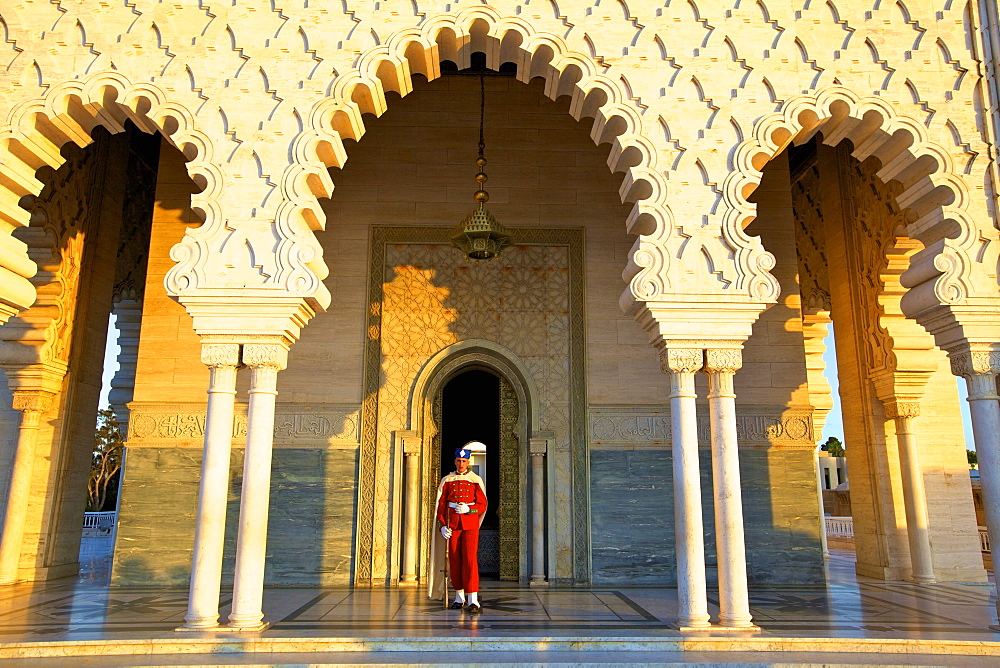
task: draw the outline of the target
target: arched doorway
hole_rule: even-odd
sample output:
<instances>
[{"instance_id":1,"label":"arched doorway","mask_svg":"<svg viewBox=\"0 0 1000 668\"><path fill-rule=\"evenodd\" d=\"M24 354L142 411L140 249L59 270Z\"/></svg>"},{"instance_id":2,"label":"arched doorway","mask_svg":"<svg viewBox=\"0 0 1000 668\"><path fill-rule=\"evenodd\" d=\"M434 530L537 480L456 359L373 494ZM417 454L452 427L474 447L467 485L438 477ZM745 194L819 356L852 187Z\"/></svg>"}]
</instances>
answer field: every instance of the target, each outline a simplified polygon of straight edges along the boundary
<instances>
[{"instance_id":1,"label":"arched doorway","mask_svg":"<svg viewBox=\"0 0 1000 668\"><path fill-rule=\"evenodd\" d=\"M518 581L521 576L522 527L521 516L522 479L518 443L518 405L516 393L508 380L489 367L472 366L462 369L445 383L435 399L434 418L438 428L432 451L440 452L440 475L453 470L453 451L471 440L482 441L487 447L487 460L483 476L490 505L482 526L479 552L480 574L485 577L496 577L502 580Z\"/></svg>"},{"instance_id":2,"label":"arched doorway","mask_svg":"<svg viewBox=\"0 0 1000 668\"><path fill-rule=\"evenodd\" d=\"M525 584L531 579L545 581L548 568L545 561L548 551L546 458L529 456L529 450L548 439L548 434L537 431L538 390L525 365L515 353L494 342L473 339L444 349L427 361L413 388L411 409L413 429L402 436L414 443L413 454L421 454L420 493L413 489L414 504L422 510L411 531L404 529L414 553L414 572L420 572L420 580L429 584L432 597L439 593L444 562L434 546L437 533L433 504L442 471L453 471L453 449L473 439L484 441L492 452L484 476L495 521L489 521L487 528L495 527L495 565L490 568L489 556L482 553L490 538L480 540L481 575ZM477 426L465 426L462 412L475 412L483 417ZM538 490L538 504L533 501Z\"/></svg>"}]
</instances>

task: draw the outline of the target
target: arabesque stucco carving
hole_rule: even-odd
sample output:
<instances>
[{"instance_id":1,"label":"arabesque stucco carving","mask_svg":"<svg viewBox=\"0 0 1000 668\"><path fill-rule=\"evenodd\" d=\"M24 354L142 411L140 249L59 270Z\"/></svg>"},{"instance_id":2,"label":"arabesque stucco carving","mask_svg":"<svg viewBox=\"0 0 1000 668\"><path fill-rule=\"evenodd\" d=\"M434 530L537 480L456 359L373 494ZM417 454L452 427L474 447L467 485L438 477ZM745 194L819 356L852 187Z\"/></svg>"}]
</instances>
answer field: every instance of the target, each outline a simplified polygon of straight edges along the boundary
<instances>
[{"instance_id":1,"label":"arabesque stucco carving","mask_svg":"<svg viewBox=\"0 0 1000 668\"><path fill-rule=\"evenodd\" d=\"M326 224L318 200L334 191L328 168L345 164L349 146L393 100L411 91L413 74L436 78L445 59L467 67L472 51L486 52L489 67L515 61L521 80L544 77L549 97L572 96L571 115L592 120L593 141L609 145L608 166L623 174L621 200L635 204L624 226L638 237L624 272L623 308L644 302L689 301L770 304L778 298L771 255L744 229L756 211L748 200L764 164L785 146L820 131L827 142L852 139L857 157L877 156L883 165L879 177L903 183L899 204L911 213L908 233L925 242L904 282L911 290L904 303L909 314L996 296L997 232L992 222L989 124L976 117L985 94L975 51L978 15L959 4L936 8L902 1L877 5L850 0L814 3L795 9L763 0L753 3L496 2L491 5L434 1L298 7L262 2L167 4L141 0L123 6L24 2L0 14L0 174L0 219L10 228L29 223L19 199L42 190L36 169L61 165L60 147L70 141L85 146L97 124L118 132L126 120L162 134L188 158L188 172L200 189L192 204L204 219L171 253L176 265L166 279L169 292L188 305L202 294L280 295L309 304L301 319L329 303L322 252L313 234ZM33 301L23 243L1 234L3 314L7 317Z\"/></svg>"}]
</instances>

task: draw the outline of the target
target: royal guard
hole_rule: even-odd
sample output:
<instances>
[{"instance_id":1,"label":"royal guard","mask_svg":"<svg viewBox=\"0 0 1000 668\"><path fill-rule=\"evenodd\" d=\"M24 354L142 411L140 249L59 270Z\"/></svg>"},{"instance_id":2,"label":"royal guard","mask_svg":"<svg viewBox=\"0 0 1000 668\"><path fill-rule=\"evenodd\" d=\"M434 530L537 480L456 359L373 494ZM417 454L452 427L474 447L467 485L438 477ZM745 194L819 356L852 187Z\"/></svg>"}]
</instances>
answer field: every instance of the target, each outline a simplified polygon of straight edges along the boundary
<instances>
[{"instance_id":1,"label":"royal guard","mask_svg":"<svg viewBox=\"0 0 1000 668\"><path fill-rule=\"evenodd\" d=\"M455 450L455 471L443 477L439 485L436 504L441 536L448 541L448 561L451 583L456 592L456 597L450 607L455 610L464 608L471 614L480 614L481 606L478 600L479 578L477 554L480 528L487 509L487 498L483 479L470 469L470 442L465 448Z\"/></svg>"}]
</instances>

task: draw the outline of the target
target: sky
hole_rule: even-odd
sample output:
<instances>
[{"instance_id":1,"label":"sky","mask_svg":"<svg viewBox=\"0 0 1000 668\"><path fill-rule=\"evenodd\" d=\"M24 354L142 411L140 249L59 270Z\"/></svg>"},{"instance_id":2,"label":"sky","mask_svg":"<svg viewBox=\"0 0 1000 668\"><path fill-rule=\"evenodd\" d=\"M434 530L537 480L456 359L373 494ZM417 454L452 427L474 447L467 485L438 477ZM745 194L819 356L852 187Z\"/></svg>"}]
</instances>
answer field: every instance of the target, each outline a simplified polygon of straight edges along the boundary
<instances>
[{"instance_id":1,"label":"sky","mask_svg":"<svg viewBox=\"0 0 1000 668\"><path fill-rule=\"evenodd\" d=\"M831 386L834 405L828 416L818 443L822 443L832 436L844 441L842 417L836 370L837 367L832 325L830 325L828 335L825 341L826 350L823 358L826 366L826 376ZM111 380L118 368L117 358L118 354L116 319L112 314L109 327L104 366L104 376L100 402L102 408L107 406ZM975 450L968 407L966 385L964 379L956 377L956 383L959 396L967 448ZM845 443L845 447L849 447L850 443Z\"/></svg>"},{"instance_id":2,"label":"sky","mask_svg":"<svg viewBox=\"0 0 1000 668\"><path fill-rule=\"evenodd\" d=\"M119 354L120 350L117 343L118 333L116 325L116 316L111 314L109 324L107 341L105 351L102 384L99 406L100 410L109 406L108 397L111 381L118 369L118 363L117 358Z\"/></svg>"}]
</instances>

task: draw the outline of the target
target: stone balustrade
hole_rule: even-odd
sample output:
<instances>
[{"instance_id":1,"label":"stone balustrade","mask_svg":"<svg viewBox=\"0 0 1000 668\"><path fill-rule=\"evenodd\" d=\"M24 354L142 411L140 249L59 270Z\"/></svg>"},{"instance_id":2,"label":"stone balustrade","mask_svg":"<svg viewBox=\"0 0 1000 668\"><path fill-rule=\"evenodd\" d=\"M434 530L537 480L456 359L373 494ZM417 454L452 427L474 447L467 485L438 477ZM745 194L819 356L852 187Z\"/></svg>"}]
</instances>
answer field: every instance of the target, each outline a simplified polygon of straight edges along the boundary
<instances>
[{"instance_id":1,"label":"stone balustrade","mask_svg":"<svg viewBox=\"0 0 1000 668\"><path fill-rule=\"evenodd\" d=\"M117 522L117 511L112 511L108 512L84 512L83 536L104 535L108 535L112 533Z\"/></svg>"},{"instance_id":2,"label":"stone balustrade","mask_svg":"<svg viewBox=\"0 0 1000 668\"><path fill-rule=\"evenodd\" d=\"M825 517L826 533L828 537L849 538L854 538L854 522L852 517Z\"/></svg>"},{"instance_id":3,"label":"stone balustrade","mask_svg":"<svg viewBox=\"0 0 1000 668\"><path fill-rule=\"evenodd\" d=\"M826 534L828 537L843 538L854 538L854 523L852 517L833 517L829 516L824 518ZM978 530L982 553L991 553L991 549L987 527L979 525Z\"/></svg>"}]
</instances>

